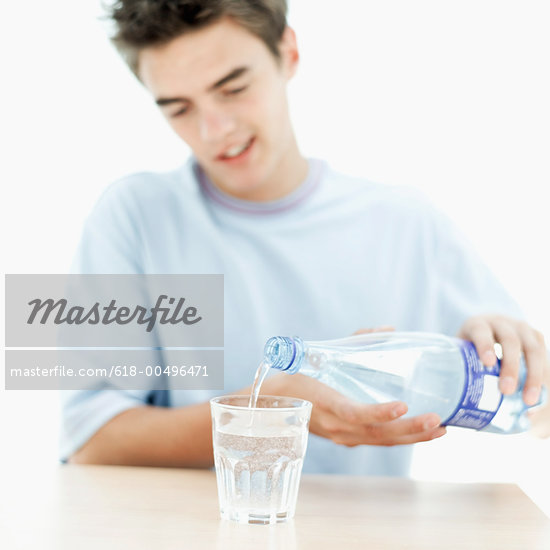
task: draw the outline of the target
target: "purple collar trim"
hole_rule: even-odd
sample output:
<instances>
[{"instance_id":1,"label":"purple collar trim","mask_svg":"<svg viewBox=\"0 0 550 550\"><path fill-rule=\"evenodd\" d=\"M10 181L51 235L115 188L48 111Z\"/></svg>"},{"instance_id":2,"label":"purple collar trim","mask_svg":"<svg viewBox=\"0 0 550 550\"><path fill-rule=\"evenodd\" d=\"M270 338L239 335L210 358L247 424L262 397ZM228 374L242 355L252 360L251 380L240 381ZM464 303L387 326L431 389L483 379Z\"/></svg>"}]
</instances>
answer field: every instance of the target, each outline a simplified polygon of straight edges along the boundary
<instances>
[{"instance_id":1,"label":"purple collar trim","mask_svg":"<svg viewBox=\"0 0 550 550\"><path fill-rule=\"evenodd\" d=\"M230 210L242 213L263 215L272 214L277 214L291 210L295 208L307 200L313 193L319 185L324 166L323 162L317 159L309 159L309 170L306 179L301 183L299 187L283 198L271 201L261 202L243 200L231 196L217 188L194 159L192 164L192 168L202 191L212 201Z\"/></svg>"}]
</instances>

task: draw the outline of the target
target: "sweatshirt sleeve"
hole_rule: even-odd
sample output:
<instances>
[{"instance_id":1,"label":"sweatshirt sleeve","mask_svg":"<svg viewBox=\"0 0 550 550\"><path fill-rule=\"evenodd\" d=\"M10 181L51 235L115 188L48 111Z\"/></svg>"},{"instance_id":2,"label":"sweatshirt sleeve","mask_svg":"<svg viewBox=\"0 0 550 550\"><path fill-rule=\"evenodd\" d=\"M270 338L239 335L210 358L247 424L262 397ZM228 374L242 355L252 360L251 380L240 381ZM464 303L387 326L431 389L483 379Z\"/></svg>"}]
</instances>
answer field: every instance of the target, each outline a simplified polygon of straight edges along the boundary
<instances>
[{"instance_id":1,"label":"sweatshirt sleeve","mask_svg":"<svg viewBox=\"0 0 550 550\"><path fill-rule=\"evenodd\" d=\"M133 196L131 182L124 179L110 186L98 201L84 225L80 243L71 270L74 274L131 274L143 272L139 217L139 208ZM60 392L61 406L60 459L65 462L71 455L84 445L93 434L115 416L128 409L149 404L164 404L167 400L167 391L108 389L102 390L64 390ZM93 360L87 354L86 359L88 363ZM157 355L161 352L152 350L151 354Z\"/></svg>"}]
</instances>

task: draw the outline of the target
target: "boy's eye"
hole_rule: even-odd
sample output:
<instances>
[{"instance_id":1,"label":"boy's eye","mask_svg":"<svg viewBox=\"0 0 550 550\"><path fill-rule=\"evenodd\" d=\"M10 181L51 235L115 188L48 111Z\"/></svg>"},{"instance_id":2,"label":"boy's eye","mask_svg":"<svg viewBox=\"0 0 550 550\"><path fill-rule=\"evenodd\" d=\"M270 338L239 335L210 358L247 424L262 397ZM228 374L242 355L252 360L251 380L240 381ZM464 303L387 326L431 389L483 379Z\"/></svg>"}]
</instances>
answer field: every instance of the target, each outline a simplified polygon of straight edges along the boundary
<instances>
[{"instance_id":1,"label":"boy's eye","mask_svg":"<svg viewBox=\"0 0 550 550\"><path fill-rule=\"evenodd\" d=\"M237 88L228 89L223 91L224 95L229 96L236 95L245 91L248 87L248 85L244 85ZM176 118L185 115L189 109L189 106L185 106L170 115L170 118Z\"/></svg>"},{"instance_id":2,"label":"boy's eye","mask_svg":"<svg viewBox=\"0 0 550 550\"><path fill-rule=\"evenodd\" d=\"M183 115L187 112L188 108L186 107L183 108L177 111L170 115L171 117L172 118L177 117Z\"/></svg>"},{"instance_id":3,"label":"boy's eye","mask_svg":"<svg viewBox=\"0 0 550 550\"><path fill-rule=\"evenodd\" d=\"M236 95L246 90L248 86L242 86L242 87L226 90L226 92L225 93L229 95Z\"/></svg>"}]
</instances>

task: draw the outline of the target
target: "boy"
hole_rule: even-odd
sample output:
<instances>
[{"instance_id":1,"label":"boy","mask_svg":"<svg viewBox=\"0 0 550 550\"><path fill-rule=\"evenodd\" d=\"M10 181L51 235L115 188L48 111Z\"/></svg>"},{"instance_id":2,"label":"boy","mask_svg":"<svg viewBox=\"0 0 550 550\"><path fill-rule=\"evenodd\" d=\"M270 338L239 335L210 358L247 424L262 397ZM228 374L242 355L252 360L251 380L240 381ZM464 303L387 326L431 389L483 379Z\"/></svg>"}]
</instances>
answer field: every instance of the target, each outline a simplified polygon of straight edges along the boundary
<instances>
[{"instance_id":1,"label":"boy","mask_svg":"<svg viewBox=\"0 0 550 550\"><path fill-rule=\"evenodd\" d=\"M114 43L153 98L174 131L191 147L194 156L181 169L169 174L135 174L108 188L86 224L76 266L83 273L223 273L225 278L225 393L247 392L266 339L274 334L298 334L306 339L321 340L352 333L362 326L392 325L401 330L421 330L457 334L473 341L487 366L497 361L492 347L496 340L504 347L500 390L511 394L517 383L520 350L525 354L529 370L523 399L530 405L537 401L547 357L542 336L522 321L520 311L445 218L414 191L381 186L336 174L322 161L302 157L293 132L287 104L286 85L297 69L299 57L294 33L286 24L286 0L179 0L122 0L113 6L111 15L117 27ZM73 462L198 467L212 466L209 400L216 392L152 392L64 392L63 457ZM305 472L406 475L412 444L442 436L446 432L435 413L405 419L406 404L361 405L311 379L280 374L266 380L262 393L303 397L314 403L310 429L312 434L304 467Z\"/></svg>"}]
</instances>

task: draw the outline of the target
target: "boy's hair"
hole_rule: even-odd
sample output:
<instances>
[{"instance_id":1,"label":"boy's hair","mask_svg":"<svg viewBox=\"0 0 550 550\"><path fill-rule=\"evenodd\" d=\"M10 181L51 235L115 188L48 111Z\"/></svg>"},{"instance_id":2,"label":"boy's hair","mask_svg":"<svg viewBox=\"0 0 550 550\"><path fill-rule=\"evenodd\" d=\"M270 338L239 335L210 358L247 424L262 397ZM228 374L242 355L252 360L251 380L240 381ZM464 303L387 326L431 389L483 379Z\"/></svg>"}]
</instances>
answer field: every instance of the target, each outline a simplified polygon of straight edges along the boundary
<instances>
[{"instance_id":1,"label":"boy's hair","mask_svg":"<svg viewBox=\"0 0 550 550\"><path fill-rule=\"evenodd\" d=\"M224 17L229 17L262 40L274 56L279 60L280 54L278 46L286 25L287 0L118 0L107 8L109 18L115 25L115 32L111 40L136 76L138 75L138 58L140 50L146 47L164 44L177 37L216 22Z\"/></svg>"}]
</instances>

